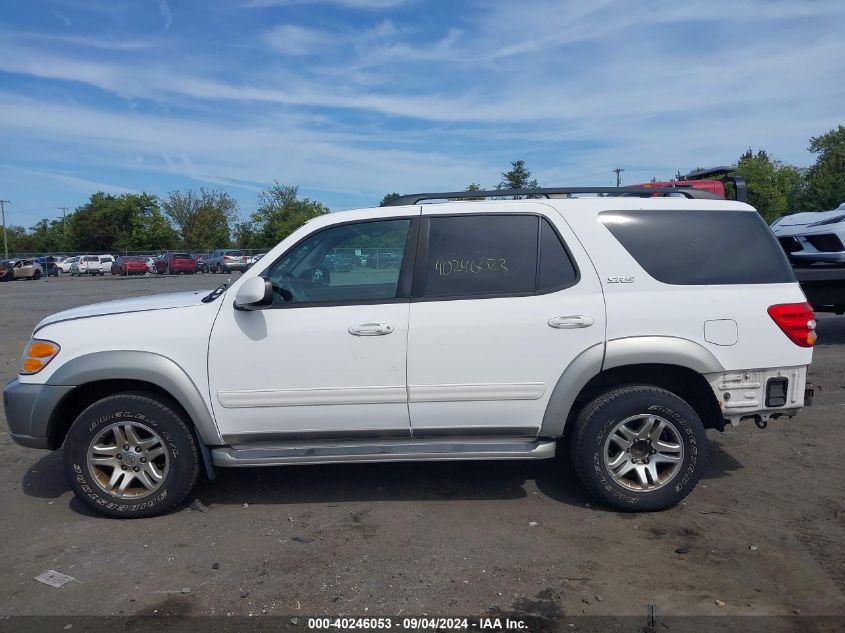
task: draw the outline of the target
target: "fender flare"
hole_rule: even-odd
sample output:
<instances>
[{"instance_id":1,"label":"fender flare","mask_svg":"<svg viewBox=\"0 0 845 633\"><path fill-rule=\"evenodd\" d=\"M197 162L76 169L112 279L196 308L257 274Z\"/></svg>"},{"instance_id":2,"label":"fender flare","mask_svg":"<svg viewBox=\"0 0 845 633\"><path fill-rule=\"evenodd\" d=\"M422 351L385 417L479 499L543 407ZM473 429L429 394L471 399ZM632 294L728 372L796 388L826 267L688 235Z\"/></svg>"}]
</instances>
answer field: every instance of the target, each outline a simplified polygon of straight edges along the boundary
<instances>
[{"instance_id":1,"label":"fender flare","mask_svg":"<svg viewBox=\"0 0 845 633\"><path fill-rule=\"evenodd\" d=\"M562 437L569 413L579 393L591 380L605 370L628 365L657 364L686 367L701 374L725 372L724 366L711 352L696 342L676 337L656 336L637 336L610 340L605 345L600 343L588 348L575 357L562 373L553 390L544 415L539 435L543 437Z\"/></svg>"},{"instance_id":2,"label":"fender flare","mask_svg":"<svg viewBox=\"0 0 845 633\"><path fill-rule=\"evenodd\" d=\"M224 443L212 415L194 382L180 366L169 358L153 352L126 350L96 352L83 355L68 361L60 367L51 375L45 384L76 387L105 380L136 380L151 383L158 386L170 394L185 410L193 423L202 445L220 445Z\"/></svg>"},{"instance_id":3,"label":"fender flare","mask_svg":"<svg viewBox=\"0 0 845 633\"><path fill-rule=\"evenodd\" d=\"M636 336L609 340L606 346L603 370L626 365L641 364L657 364L676 365L688 368L701 374L714 373L726 371L720 361L708 350L696 342L678 337L658 336Z\"/></svg>"}]
</instances>

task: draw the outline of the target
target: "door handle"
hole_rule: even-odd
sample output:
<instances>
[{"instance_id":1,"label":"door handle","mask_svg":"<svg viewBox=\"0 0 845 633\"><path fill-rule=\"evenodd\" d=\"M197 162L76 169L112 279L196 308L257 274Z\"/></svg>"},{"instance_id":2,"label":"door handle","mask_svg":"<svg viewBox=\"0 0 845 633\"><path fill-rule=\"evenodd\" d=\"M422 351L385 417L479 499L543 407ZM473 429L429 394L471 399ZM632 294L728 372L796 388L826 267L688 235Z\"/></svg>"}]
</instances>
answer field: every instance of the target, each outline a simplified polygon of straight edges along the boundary
<instances>
[{"instance_id":1,"label":"door handle","mask_svg":"<svg viewBox=\"0 0 845 633\"><path fill-rule=\"evenodd\" d=\"M385 323L364 323L351 326L347 329L349 333L356 336L380 336L392 333L394 330L393 326Z\"/></svg>"},{"instance_id":2,"label":"door handle","mask_svg":"<svg viewBox=\"0 0 845 633\"><path fill-rule=\"evenodd\" d=\"M560 316L549 319L548 324L550 327L558 329L571 329L588 327L594 324L594 320L591 316L583 315L571 315L567 316Z\"/></svg>"}]
</instances>

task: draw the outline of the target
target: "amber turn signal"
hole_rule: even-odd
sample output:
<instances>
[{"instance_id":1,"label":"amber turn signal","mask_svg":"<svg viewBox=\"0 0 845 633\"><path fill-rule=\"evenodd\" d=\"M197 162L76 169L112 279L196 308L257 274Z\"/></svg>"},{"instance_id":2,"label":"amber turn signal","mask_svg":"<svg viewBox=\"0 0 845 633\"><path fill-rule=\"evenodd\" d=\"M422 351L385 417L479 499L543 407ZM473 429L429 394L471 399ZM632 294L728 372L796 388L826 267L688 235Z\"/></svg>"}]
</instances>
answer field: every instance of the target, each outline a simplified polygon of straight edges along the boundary
<instances>
[{"instance_id":1,"label":"amber turn signal","mask_svg":"<svg viewBox=\"0 0 845 633\"><path fill-rule=\"evenodd\" d=\"M23 355L23 359L20 373L24 375L31 375L39 372L60 352L60 346L54 342L34 339L30 341L25 350Z\"/></svg>"}]
</instances>

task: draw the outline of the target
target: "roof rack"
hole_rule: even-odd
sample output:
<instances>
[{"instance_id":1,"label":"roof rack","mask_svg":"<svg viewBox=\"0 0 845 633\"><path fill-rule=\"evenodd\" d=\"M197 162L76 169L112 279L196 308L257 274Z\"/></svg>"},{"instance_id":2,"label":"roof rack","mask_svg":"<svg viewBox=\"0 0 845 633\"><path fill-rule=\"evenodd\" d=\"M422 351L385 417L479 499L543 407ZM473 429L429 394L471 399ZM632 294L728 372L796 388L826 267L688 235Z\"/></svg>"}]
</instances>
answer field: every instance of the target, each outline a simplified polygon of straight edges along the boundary
<instances>
[{"instance_id":1,"label":"roof rack","mask_svg":"<svg viewBox=\"0 0 845 633\"><path fill-rule=\"evenodd\" d=\"M651 197L657 195L681 195L691 199L723 199L708 191L684 186L668 186L659 188L639 187L565 187L476 191L423 193L404 195L386 202L380 206L395 206L414 205L426 200L452 200L509 197L515 196L524 197L568 197L580 194L596 194L609 197L624 197L628 196L645 197Z\"/></svg>"}]
</instances>

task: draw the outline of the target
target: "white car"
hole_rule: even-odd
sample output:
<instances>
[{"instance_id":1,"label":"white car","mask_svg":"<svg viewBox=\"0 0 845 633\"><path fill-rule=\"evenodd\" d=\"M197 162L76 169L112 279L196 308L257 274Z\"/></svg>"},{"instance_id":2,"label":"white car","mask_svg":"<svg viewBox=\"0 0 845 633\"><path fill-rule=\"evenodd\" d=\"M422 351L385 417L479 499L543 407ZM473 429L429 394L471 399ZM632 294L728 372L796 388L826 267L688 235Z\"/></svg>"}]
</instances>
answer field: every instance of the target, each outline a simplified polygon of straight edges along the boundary
<instances>
[{"instance_id":1,"label":"white car","mask_svg":"<svg viewBox=\"0 0 845 633\"><path fill-rule=\"evenodd\" d=\"M78 262L80 256L73 256L71 257L67 257L62 260L56 264L58 269L63 273L71 273L71 268L73 263Z\"/></svg>"},{"instance_id":2,"label":"white car","mask_svg":"<svg viewBox=\"0 0 845 633\"><path fill-rule=\"evenodd\" d=\"M132 298L71 309L42 319L25 347L19 376L3 390L10 437L23 446L64 450L64 467L70 486L85 504L111 517L145 517L166 511L186 498L202 470L213 475L213 468L384 461L546 459L563 449L589 492L604 505L624 511L654 511L672 506L692 491L708 464L706 429L753 420L761 428L777 417L794 416L804 407L807 372L815 339L813 314L778 243L755 209L743 203L699 198L695 191L595 188L600 197L465 201L459 199L511 195L508 191L405 195L384 207L327 214L308 221L231 284L214 290ZM327 256L363 245L402 252L399 266L331 269ZM538 189L534 195L584 193L584 189ZM438 204L419 204L429 198L449 200Z\"/></svg>"},{"instance_id":3,"label":"white car","mask_svg":"<svg viewBox=\"0 0 845 633\"><path fill-rule=\"evenodd\" d=\"M70 274L74 276L89 275L103 275L103 267L99 256L93 255L87 255L83 256L80 256L77 261L73 262L70 269Z\"/></svg>"},{"instance_id":4,"label":"white car","mask_svg":"<svg viewBox=\"0 0 845 633\"><path fill-rule=\"evenodd\" d=\"M266 253L260 253L248 258L248 263L250 267L254 265L266 255Z\"/></svg>"},{"instance_id":5,"label":"white car","mask_svg":"<svg viewBox=\"0 0 845 633\"><path fill-rule=\"evenodd\" d=\"M99 260L101 265L101 269L103 273L110 273L113 265L115 261L115 257L111 255L99 255Z\"/></svg>"},{"instance_id":6,"label":"white car","mask_svg":"<svg viewBox=\"0 0 845 633\"><path fill-rule=\"evenodd\" d=\"M792 261L806 263L822 262L833 263L845 263L845 202L834 210L822 212L806 212L783 216L770 225L780 243Z\"/></svg>"}]
</instances>

